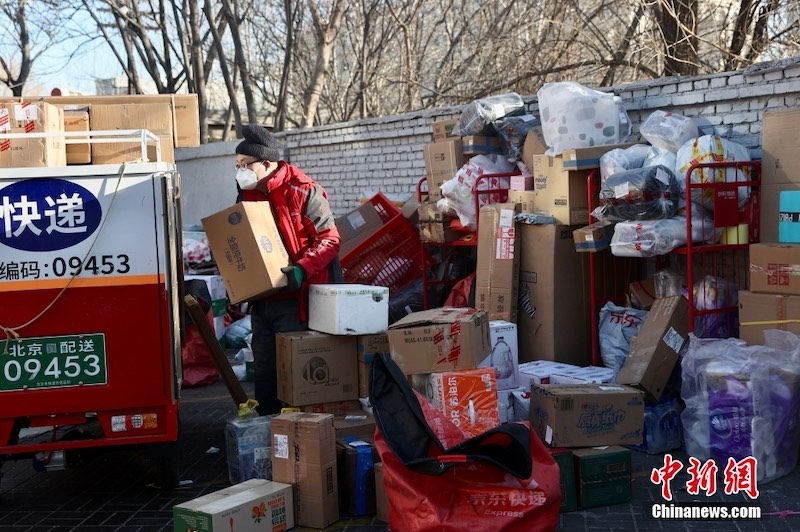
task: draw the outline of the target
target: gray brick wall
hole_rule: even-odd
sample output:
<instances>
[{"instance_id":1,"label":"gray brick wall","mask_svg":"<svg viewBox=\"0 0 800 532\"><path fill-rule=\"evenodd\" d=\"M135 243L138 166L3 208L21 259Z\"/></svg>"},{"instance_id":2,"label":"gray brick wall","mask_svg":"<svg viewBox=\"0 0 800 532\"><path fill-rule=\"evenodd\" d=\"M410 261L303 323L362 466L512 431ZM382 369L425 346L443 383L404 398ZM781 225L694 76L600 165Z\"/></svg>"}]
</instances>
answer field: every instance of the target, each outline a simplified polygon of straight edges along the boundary
<instances>
[{"instance_id":1,"label":"gray brick wall","mask_svg":"<svg viewBox=\"0 0 800 532\"><path fill-rule=\"evenodd\" d=\"M287 143L290 161L301 168L325 186L329 193L335 215L342 215L358 205L359 199L376 191L407 196L415 192L417 181L424 175L423 145L432 141L431 125L434 121L459 117L461 107L429 110L286 132L282 134ZM702 133L720 135L747 146L754 158L761 158L761 120L766 109L800 107L800 58L770 63L761 63L748 70L693 77L674 77L616 86L608 89L622 98L634 127L630 141L639 141L638 127L654 109L670 110L696 119ZM536 110L535 95L523 96L530 110Z\"/></svg>"}]
</instances>

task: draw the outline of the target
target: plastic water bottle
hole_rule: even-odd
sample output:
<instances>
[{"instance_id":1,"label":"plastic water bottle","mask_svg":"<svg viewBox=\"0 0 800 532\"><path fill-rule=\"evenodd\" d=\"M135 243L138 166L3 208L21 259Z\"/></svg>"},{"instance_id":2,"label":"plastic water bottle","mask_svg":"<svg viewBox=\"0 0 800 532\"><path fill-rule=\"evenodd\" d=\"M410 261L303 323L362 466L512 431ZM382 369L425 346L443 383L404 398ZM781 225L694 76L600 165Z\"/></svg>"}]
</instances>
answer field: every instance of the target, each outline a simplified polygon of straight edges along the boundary
<instances>
[{"instance_id":1,"label":"plastic water bottle","mask_svg":"<svg viewBox=\"0 0 800 532\"><path fill-rule=\"evenodd\" d=\"M490 363L495 371L496 378L497 380L506 379L513 375L513 369L512 351L509 345L505 342L503 337L499 337L491 353Z\"/></svg>"}]
</instances>

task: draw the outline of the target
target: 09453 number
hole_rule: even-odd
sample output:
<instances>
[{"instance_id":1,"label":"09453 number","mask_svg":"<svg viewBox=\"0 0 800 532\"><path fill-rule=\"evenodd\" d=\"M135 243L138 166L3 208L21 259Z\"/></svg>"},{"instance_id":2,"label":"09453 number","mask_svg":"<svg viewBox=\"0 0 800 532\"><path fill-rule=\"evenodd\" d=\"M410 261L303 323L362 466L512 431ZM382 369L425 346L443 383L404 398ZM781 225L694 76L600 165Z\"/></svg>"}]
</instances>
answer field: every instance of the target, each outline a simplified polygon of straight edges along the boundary
<instances>
[{"instance_id":1,"label":"09453 number","mask_svg":"<svg viewBox=\"0 0 800 532\"><path fill-rule=\"evenodd\" d=\"M89 272L93 275L110 275L115 273L124 274L130 272L129 256L126 254L89 256L83 264L80 257L56 257L52 262L52 273L57 277L70 276L77 275L83 272Z\"/></svg>"}]
</instances>

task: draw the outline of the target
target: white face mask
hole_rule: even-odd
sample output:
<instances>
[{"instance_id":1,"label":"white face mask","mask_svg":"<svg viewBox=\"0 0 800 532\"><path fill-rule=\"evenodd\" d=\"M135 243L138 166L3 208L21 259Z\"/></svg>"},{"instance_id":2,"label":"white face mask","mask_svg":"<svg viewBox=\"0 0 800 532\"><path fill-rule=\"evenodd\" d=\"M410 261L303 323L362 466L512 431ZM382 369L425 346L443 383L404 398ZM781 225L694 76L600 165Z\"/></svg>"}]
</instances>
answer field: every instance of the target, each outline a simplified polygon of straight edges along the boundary
<instances>
[{"instance_id":1,"label":"white face mask","mask_svg":"<svg viewBox=\"0 0 800 532\"><path fill-rule=\"evenodd\" d=\"M241 168L237 170L236 180L240 188L244 190L250 190L255 188L258 182L258 178L255 172L249 168Z\"/></svg>"}]
</instances>

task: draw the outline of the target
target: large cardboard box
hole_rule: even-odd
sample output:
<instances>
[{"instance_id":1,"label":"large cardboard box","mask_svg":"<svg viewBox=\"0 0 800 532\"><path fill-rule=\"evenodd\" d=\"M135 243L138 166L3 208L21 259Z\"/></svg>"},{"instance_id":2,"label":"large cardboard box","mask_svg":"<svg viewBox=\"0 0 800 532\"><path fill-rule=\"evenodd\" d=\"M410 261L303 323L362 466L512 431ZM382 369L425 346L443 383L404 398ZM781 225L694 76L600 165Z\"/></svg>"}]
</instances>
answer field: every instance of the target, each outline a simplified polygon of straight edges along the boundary
<instances>
[{"instance_id":1,"label":"large cardboard box","mask_svg":"<svg viewBox=\"0 0 800 532\"><path fill-rule=\"evenodd\" d=\"M298 331L294 332L277 333L276 338L277 355L278 398L292 406L299 406L357 399L357 365L355 337L330 335L316 331Z\"/></svg>"},{"instance_id":2,"label":"large cardboard box","mask_svg":"<svg viewBox=\"0 0 800 532\"><path fill-rule=\"evenodd\" d=\"M679 359L679 354L688 338L689 321L688 314L688 301L682 296L671 296L669 297L656 299L642 324L638 334L631 343L630 352L616 378L617 383L628 384L643 390L649 399L656 401L660 399L672 372Z\"/></svg>"},{"instance_id":3,"label":"large cardboard box","mask_svg":"<svg viewBox=\"0 0 800 532\"><path fill-rule=\"evenodd\" d=\"M575 226L518 224L519 247L521 251L519 281L519 310L517 319L519 338L519 355L521 361L550 360L581 366L589 365L591 361L588 264L586 255L575 251L572 235Z\"/></svg>"},{"instance_id":4,"label":"large cardboard box","mask_svg":"<svg viewBox=\"0 0 800 532\"><path fill-rule=\"evenodd\" d=\"M31 138L2 139L0 147L0 167L55 167L66 166L66 152L64 137L34 137L34 133L43 133L64 132L63 110L52 105L42 102L34 102L16 103L10 102L0 106L0 131L18 134L31 134Z\"/></svg>"},{"instance_id":5,"label":"large cardboard box","mask_svg":"<svg viewBox=\"0 0 800 532\"><path fill-rule=\"evenodd\" d=\"M287 278L280 268L289 265L289 258L268 203L264 202L242 202L201 220L214 258L224 280L229 299L234 304L265 296L287 285Z\"/></svg>"},{"instance_id":6,"label":"large cardboard box","mask_svg":"<svg viewBox=\"0 0 800 532\"><path fill-rule=\"evenodd\" d=\"M423 149L426 170L429 200L436 201L442 198L441 189L441 184L452 178L455 174L467 161L469 157L462 153L462 143L460 138L457 138L425 145Z\"/></svg>"},{"instance_id":7,"label":"large cardboard box","mask_svg":"<svg viewBox=\"0 0 800 532\"><path fill-rule=\"evenodd\" d=\"M631 487L632 455L630 450L616 445L603 448L573 449L572 453L574 461L578 498L578 504L581 509L624 503L631 500Z\"/></svg>"},{"instance_id":8,"label":"large cardboard box","mask_svg":"<svg viewBox=\"0 0 800 532\"><path fill-rule=\"evenodd\" d=\"M558 223L562 224L585 225L589 223L588 195L588 185L587 180L590 170L568 170L563 167L561 156L551 157L545 155L534 156L533 181L533 186L536 193L536 210L552 214Z\"/></svg>"},{"instance_id":9,"label":"large cardboard box","mask_svg":"<svg viewBox=\"0 0 800 532\"><path fill-rule=\"evenodd\" d=\"M383 522L388 522L388 500L384 484L384 480L383 463L378 463L374 465L375 479L376 503L376 519Z\"/></svg>"},{"instance_id":10,"label":"large cardboard box","mask_svg":"<svg viewBox=\"0 0 800 532\"><path fill-rule=\"evenodd\" d=\"M500 421L499 417L495 373L493 368L476 368L478 369L430 373L428 377L427 398L434 407L441 412L465 433L471 436L476 436L499 425Z\"/></svg>"},{"instance_id":11,"label":"large cardboard box","mask_svg":"<svg viewBox=\"0 0 800 532\"><path fill-rule=\"evenodd\" d=\"M349 253L356 247L363 242L383 225L383 220L371 202L367 202L358 208L336 219L335 223L341 238L339 254L341 258Z\"/></svg>"},{"instance_id":12,"label":"large cardboard box","mask_svg":"<svg viewBox=\"0 0 800 532\"><path fill-rule=\"evenodd\" d=\"M340 508L340 514L351 516L374 515L376 512L375 465L381 461L374 443L367 439L350 439L346 440L337 438L337 456Z\"/></svg>"},{"instance_id":13,"label":"large cardboard box","mask_svg":"<svg viewBox=\"0 0 800 532\"><path fill-rule=\"evenodd\" d=\"M546 444L558 447L577 447L611 445L628 445L641 443L644 417L644 393L632 387L619 384L593 384L563 385L532 385L530 404L530 420L531 426Z\"/></svg>"},{"instance_id":14,"label":"large cardboard box","mask_svg":"<svg viewBox=\"0 0 800 532\"><path fill-rule=\"evenodd\" d=\"M519 353L517 327L515 323L503 320L490 320L489 327L490 343L492 347L491 354L479 363L479 367L486 367L493 368L495 372L497 388L499 390L507 390L519 387Z\"/></svg>"},{"instance_id":15,"label":"large cardboard box","mask_svg":"<svg viewBox=\"0 0 800 532\"><path fill-rule=\"evenodd\" d=\"M518 207L514 202L482 206L480 210L479 220L476 279L475 290L475 307L487 312L490 320L502 320L516 322L519 266L519 254L517 250L516 224L514 218Z\"/></svg>"},{"instance_id":16,"label":"large cardboard box","mask_svg":"<svg viewBox=\"0 0 800 532\"><path fill-rule=\"evenodd\" d=\"M486 312L468 308L443 307L411 313L390 325L388 335L391 357L406 375L475 368L491 351L488 329L488 318Z\"/></svg>"},{"instance_id":17,"label":"large cardboard box","mask_svg":"<svg viewBox=\"0 0 800 532\"><path fill-rule=\"evenodd\" d=\"M90 131L90 120L88 107L80 109L64 108L64 131L70 132L83 131L87 132ZM89 164L92 162L91 157L91 144L87 141L66 144L66 164L71 165ZM70 137L66 140L85 140L90 137Z\"/></svg>"},{"instance_id":18,"label":"large cardboard box","mask_svg":"<svg viewBox=\"0 0 800 532\"><path fill-rule=\"evenodd\" d=\"M94 131L106 131L147 129L160 139L161 161L175 162L171 109L169 103L138 103L136 104L93 104L90 111L90 120ZM120 142L118 143L95 143L92 148L92 159L94 164L112 164L141 159L142 151L139 142ZM147 147L147 158L151 161L157 161L155 146L151 145Z\"/></svg>"},{"instance_id":19,"label":"large cardboard box","mask_svg":"<svg viewBox=\"0 0 800 532\"><path fill-rule=\"evenodd\" d=\"M293 490L291 484L259 479L252 479L179 504L173 507L173 532L226 532L233 530L240 532L286 531L293 528L295 523L293 499Z\"/></svg>"},{"instance_id":20,"label":"large cardboard box","mask_svg":"<svg viewBox=\"0 0 800 532\"><path fill-rule=\"evenodd\" d=\"M279 415L272 419L273 459L273 480L293 484L295 488L295 519L296 525L323 528L339 519L338 486L336 456L336 448L333 418L332 414L302 413L293 412Z\"/></svg>"},{"instance_id":21,"label":"large cardboard box","mask_svg":"<svg viewBox=\"0 0 800 532\"><path fill-rule=\"evenodd\" d=\"M750 261L749 289L754 292L775 293L790 295L800 295L800 244L755 243L750 245L749 249Z\"/></svg>"},{"instance_id":22,"label":"large cardboard box","mask_svg":"<svg viewBox=\"0 0 800 532\"><path fill-rule=\"evenodd\" d=\"M309 329L336 335L353 335L376 334L385 332L388 326L389 304L389 287L358 284L320 284L309 286Z\"/></svg>"},{"instance_id":23,"label":"large cardboard box","mask_svg":"<svg viewBox=\"0 0 800 532\"><path fill-rule=\"evenodd\" d=\"M800 183L800 140L797 135L797 125L800 120L800 108L778 110L768 110L764 112L762 126L762 142L761 181L763 185L771 185L791 183Z\"/></svg>"},{"instance_id":24,"label":"large cardboard box","mask_svg":"<svg viewBox=\"0 0 800 532\"><path fill-rule=\"evenodd\" d=\"M800 296L780 294L758 293L741 289L738 293L739 315L739 337L750 345L765 345L764 331L768 329L785 330L800 336Z\"/></svg>"},{"instance_id":25,"label":"large cardboard box","mask_svg":"<svg viewBox=\"0 0 800 532\"><path fill-rule=\"evenodd\" d=\"M390 351L387 333L371 335L365 335L357 337L359 397L369 397L369 377L370 365L375 354L383 352L389 353Z\"/></svg>"}]
</instances>

